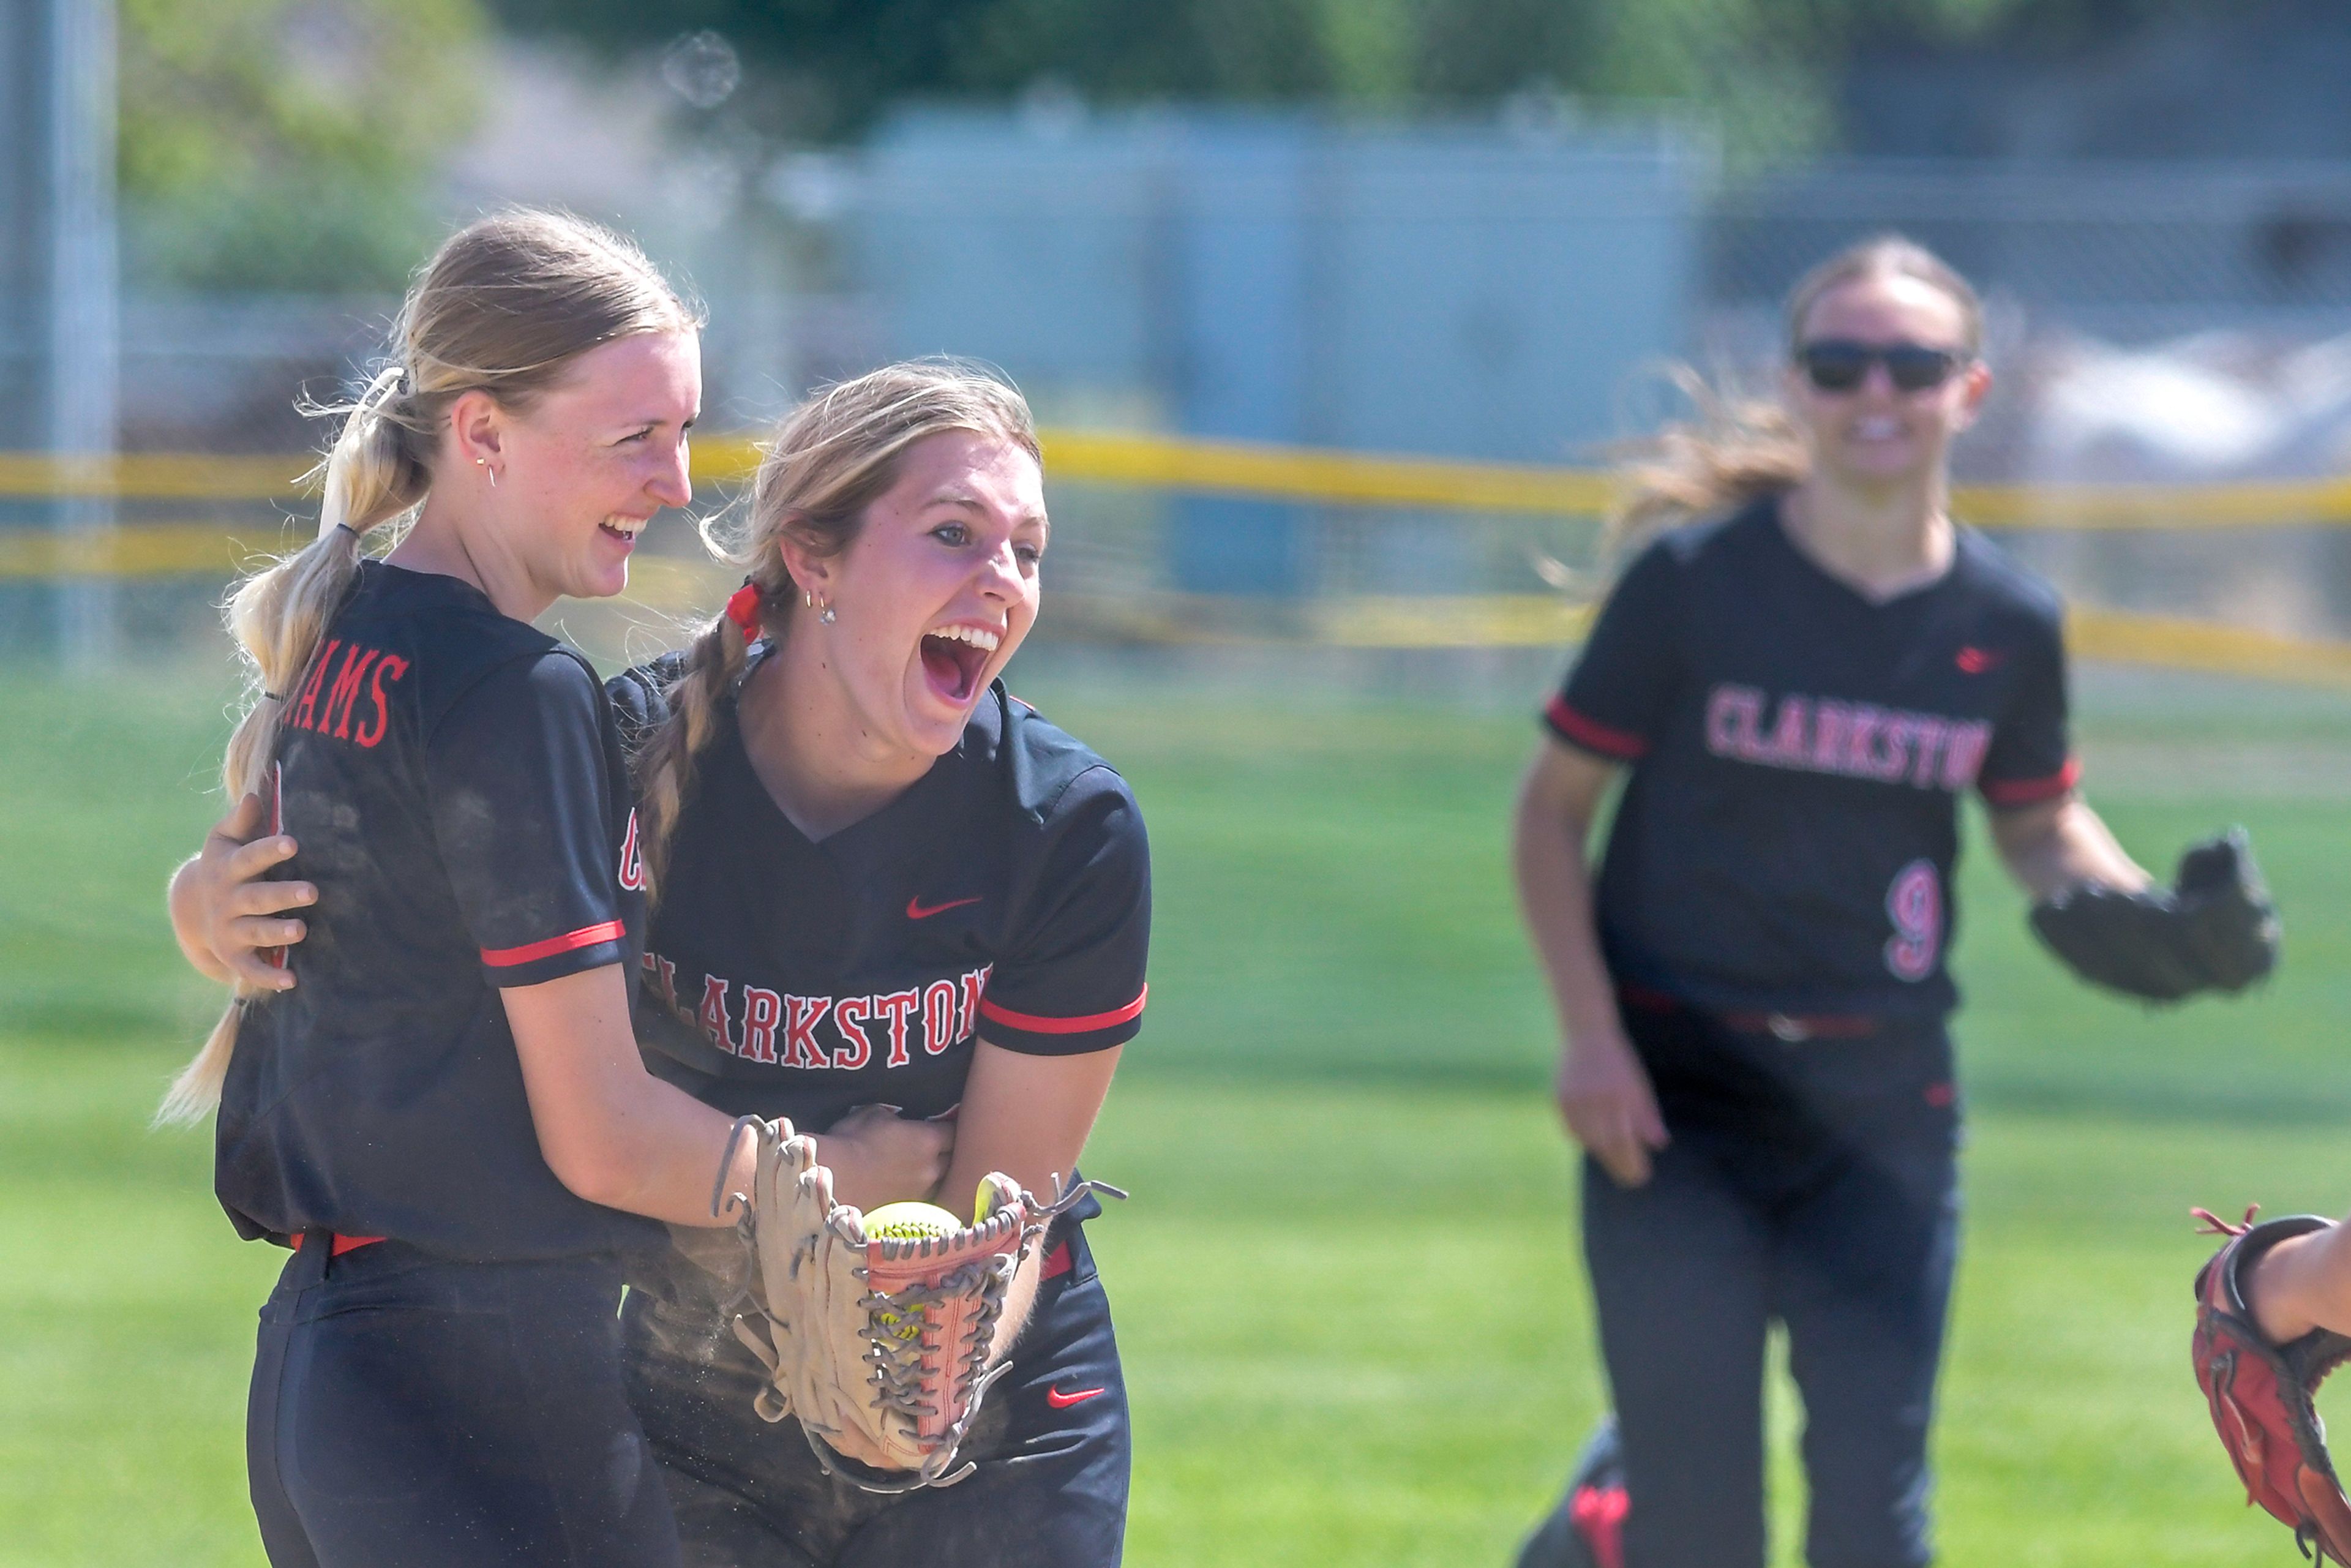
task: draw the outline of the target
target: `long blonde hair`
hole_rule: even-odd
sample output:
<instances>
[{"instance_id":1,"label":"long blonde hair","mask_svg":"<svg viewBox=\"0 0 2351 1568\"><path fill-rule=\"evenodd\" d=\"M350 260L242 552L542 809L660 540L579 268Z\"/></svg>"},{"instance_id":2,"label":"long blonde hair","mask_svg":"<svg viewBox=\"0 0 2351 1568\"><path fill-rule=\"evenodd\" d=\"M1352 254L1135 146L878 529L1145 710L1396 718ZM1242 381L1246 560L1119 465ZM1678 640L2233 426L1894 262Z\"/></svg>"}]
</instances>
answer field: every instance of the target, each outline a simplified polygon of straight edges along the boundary
<instances>
[{"instance_id":1,"label":"long blonde hair","mask_svg":"<svg viewBox=\"0 0 2351 1568\"><path fill-rule=\"evenodd\" d=\"M1811 447L1792 414L1776 400L1739 395L1709 384L1693 369L1677 365L1671 377L1694 407L1693 418L1668 423L1655 435L1625 448L1615 471L1616 497L1608 517L1608 540L1620 553L1672 524L1733 509L1764 495L1792 489L1811 476ZM1819 263L1800 278L1787 298L1783 312L1786 350L1792 358L1813 308L1834 288L1858 278L1896 277L1924 281L1952 299L1961 311L1963 347L1971 356L1980 351L1984 313L1978 294L1964 277L1924 246L1890 233L1858 243Z\"/></svg>"},{"instance_id":2,"label":"long blonde hair","mask_svg":"<svg viewBox=\"0 0 2351 1568\"><path fill-rule=\"evenodd\" d=\"M935 359L898 362L824 389L786 414L764 452L745 507L704 521L705 546L757 588L763 632L778 630L805 596L788 573L780 547L787 537L820 559L838 556L858 537L867 507L896 481L900 457L914 444L935 434L969 431L1011 443L1042 462L1031 413L1020 392L983 366L957 360ZM722 612L702 628L687 648L683 668L665 691L669 715L643 741L637 754L643 858L653 896L658 897L673 833L701 752L714 735L719 705L745 671L749 641L743 627Z\"/></svg>"},{"instance_id":3,"label":"long blonde hair","mask_svg":"<svg viewBox=\"0 0 2351 1568\"><path fill-rule=\"evenodd\" d=\"M455 401L468 391L485 391L505 408L520 413L564 379L574 359L604 342L640 333L695 329L701 319L628 239L569 215L525 208L481 219L448 238L420 272L392 328L390 360L352 402L305 410L342 423L315 475L324 491L319 533L313 542L240 580L225 605L225 618L247 666L246 704L226 747L222 778L230 801L261 791L269 773L283 710L352 584L366 536L412 519L432 485L441 431ZM159 1124L197 1121L218 1103L243 1010L257 998L241 991L168 1092L157 1114Z\"/></svg>"}]
</instances>

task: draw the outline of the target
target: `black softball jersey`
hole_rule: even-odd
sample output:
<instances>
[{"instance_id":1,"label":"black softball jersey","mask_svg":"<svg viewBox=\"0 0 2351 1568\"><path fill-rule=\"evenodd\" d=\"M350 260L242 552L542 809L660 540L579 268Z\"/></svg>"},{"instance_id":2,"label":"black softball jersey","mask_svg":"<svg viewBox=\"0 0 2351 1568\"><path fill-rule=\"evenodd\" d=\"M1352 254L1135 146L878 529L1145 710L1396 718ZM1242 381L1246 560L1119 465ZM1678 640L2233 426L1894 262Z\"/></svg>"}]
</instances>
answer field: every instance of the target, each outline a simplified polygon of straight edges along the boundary
<instances>
[{"instance_id":1,"label":"black softball jersey","mask_svg":"<svg viewBox=\"0 0 2351 1568\"><path fill-rule=\"evenodd\" d=\"M542 1159L500 992L615 964L633 988L642 940L643 876L635 857L635 816L616 723L586 660L457 580L366 560L300 684L287 695L275 763L276 814L300 851L277 875L319 885L307 938L286 955L298 984L249 1006L231 1062L217 1124L216 1193L241 1235L286 1239L311 1229L394 1239L452 1260L517 1260L617 1252L664 1241L659 1225L578 1199Z\"/></svg>"},{"instance_id":2,"label":"black softball jersey","mask_svg":"<svg viewBox=\"0 0 2351 1568\"><path fill-rule=\"evenodd\" d=\"M958 746L875 814L812 842L778 809L751 768L732 702L725 704L684 803L645 955L642 1016L662 1009L691 1027L639 1027L650 1067L705 1102L735 1114L788 1115L799 1128L820 1133L852 1107L884 1103L912 1116L941 1115L958 1105L977 1039L1025 1054L1079 1054L1119 1046L1137 1034L1144 1004L1150 910L1149 854L1143 822L1126 782L1102 759L997 684L977 704ZM657 721L674 659L627 673L609 685L625 730Z\"/></svg>"},{"instance_id":3,"label":"black softball jersey","mask_svg":"<svg viewBox=\"0 0 2351 1568\"><path fill-rule=\"evenodd\" d=\"M2078 775L2069 749L2061 604L2054 592L1973 530L1959 528L1951 568L1932 583L1874 602L1806 558L1785 533L1775 496L1722 520L1674 529L1646 548L1616 585L1545 722L1561 741L1631 769L1609 837L1596 899L1603 949L1616 982L1709 1009L1939 1019L1959 1000L1943 962L1952 933L1958 797L1972 788L1996 810L2062 797Z\"/></svg>"}]
</instances>

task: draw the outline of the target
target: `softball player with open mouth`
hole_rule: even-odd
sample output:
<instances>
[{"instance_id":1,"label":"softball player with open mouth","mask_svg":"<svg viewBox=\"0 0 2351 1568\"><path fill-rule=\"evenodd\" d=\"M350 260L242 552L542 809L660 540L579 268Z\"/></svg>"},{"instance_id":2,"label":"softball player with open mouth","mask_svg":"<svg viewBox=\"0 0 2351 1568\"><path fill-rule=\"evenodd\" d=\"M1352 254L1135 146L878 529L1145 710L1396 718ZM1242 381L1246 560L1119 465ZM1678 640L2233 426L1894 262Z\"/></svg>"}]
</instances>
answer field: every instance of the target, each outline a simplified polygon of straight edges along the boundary
<instances>
[{"instance_id":1,"label":"softball player with open mouth","mask_svg":"<svg viewBox=\"0 0 2351 1568\"><path fill-rule=\"evenodd\" d=\"M1072 1174L1124 1044L1141 1027L1149 923L1149 850L1131 791L1107 763L1006 691L998 677L1035 621L1049 528L1037 441L1025 402L1001 381L953 363L893 365L817 394L781 423L738 519L707 530L747 581L686 650L615 678L609 694L636 762L638 854L653 899L637 1031L654 1075L727 1113L785 1117L815 1136L839 1199L862 1208L916 1198L967 1211L982 1176L999 1170L1035 1193ZM693 1241L638 1260L622 1320L630 1396L672 1495L690 1564L1105 1564L1122 1552L1130 1455L1125 1394L1106 1301L1082 1233L1091 1198L1057 1221L1014 1282L1006 1316L1023 1326L961 1452L977 1469L954 1485L903 1490L904 1478L754 1412L766 1373L729 1329L740 1304L726 1249ZM234 946L252 935L219 928L211 939Z\"/></svg>"},{"instance_id":2,"label":"softball player with open mouth","mask_svg":"<svg viewBox=\"0 0 2351 1568\"><path fill-rule=\"evenodd\" d=\"M251 1489L265 1549L279 1565L674 1563L679 1544L659 1472L626 1399L615 1318L624 1257L665 1244L662 1225L711 1226L710 1179L730 1141L728 1117L647 1074L628 1025L643 938L643 875L620 731L585 661L528 623L560 595L607 596L623 588L636 534L659 509L686 502L685 447L700 399L697 319L628 243L584 223L528 211L484 220L449 239L420 276L397 324L393 361L347 413L327 465L319 538L240 588L230 615L261 688L232 740L225 773L240 810L172 885L173 922L197 967L240 983L240 999L174 1089L165 1114L193 1118L217 1105L215 1190L239 1234L294 1249L263 1314L247 1427ZM381 559L360 552L379 528L399 534ZM273 836L239 848L266 815Z\"/></svg>"}]
</instances>

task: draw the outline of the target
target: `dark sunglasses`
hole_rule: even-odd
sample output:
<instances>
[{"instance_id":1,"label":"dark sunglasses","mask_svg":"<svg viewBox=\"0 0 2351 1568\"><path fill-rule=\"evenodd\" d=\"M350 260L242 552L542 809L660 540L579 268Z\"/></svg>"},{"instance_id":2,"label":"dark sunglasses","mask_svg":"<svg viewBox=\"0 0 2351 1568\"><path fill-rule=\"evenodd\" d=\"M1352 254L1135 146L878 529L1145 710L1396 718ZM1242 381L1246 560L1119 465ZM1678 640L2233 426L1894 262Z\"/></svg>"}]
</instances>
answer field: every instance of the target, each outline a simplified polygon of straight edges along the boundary
<instances>
[{"instance_id":1,"label":"dark sunglasses","mask_svg":"<svg viewBox=\"0 0 2351 1568\"><path fill-rule=\"evenodd\" d=\"M1941 385L1966 361L1959 352L1908 343L1876 345L1847 340L1819 340L1798 346L1794 357L1816 389L1829 392L1848 392L1862 385L1873 362L1884 363L1892 385L1903 392L1920 392Z\"/></svg>"}]
</instances>

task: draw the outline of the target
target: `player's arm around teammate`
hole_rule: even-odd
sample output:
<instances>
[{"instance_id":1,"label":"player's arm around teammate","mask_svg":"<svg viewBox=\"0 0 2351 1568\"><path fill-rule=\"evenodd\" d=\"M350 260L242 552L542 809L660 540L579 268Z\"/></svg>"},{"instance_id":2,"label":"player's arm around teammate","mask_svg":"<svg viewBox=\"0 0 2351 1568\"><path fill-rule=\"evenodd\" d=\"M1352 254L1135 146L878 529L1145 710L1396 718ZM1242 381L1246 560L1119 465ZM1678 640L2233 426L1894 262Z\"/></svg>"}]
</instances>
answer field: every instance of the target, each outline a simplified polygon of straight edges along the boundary
<instances>
[{"instance_id":1,"label":"player's arm around teammate","mask_svg":"<svg viewBox=\"0 0 2351 1568\"><path fill-rule=\"evenodd\" d=\"M619 734L585 662L527 623L559 596L617 592L636 533L661 507L685 502L684 447L699 401L697 320L626 241L574 221L526 212L476 223L443 246L402 307L392 366L349 411L327 465L319 540L244 585L231 612L260 690L231 744L225 777L240 800L266 793L311 912L295 932L235 911L245 895L217 883L222 841L260 816L245 804L172 890L175 932L207 973L250 974L240 938L266 930L302 941L246 988L172 1091L167 1116L217 1109L215 1188L239 1233L296 1249L263 1315L247 1438L253 1495L266 1548L277 1564L674 1563L675 1530L622 1396L612 1324L620 1255L660 1239L643 1215L705 1226L729 1119L646 1074L628 1027L643 890ZM387 559L360 559L362 536L401 519L409 525ZM240 873L282 858L277 844L225 855Z\"/></svg>"},{"instance_id":2,"label":"player's arm around teammate","mask_svg":"<svg viewBox=\"0 0 2351 1568\"><path fill-rule=\"evenodd\" d=\"M749 579L689 650L616 678L608 687L638 760L647 871L658 892L639 1032L658 1075L726 1112L787 1116L813 1134L841 1198L862 1207L924 1197L960 1209L984 1173L1001 1170L1038 1194L1071 1176L1126 1040L1139 1029L1149 927L1149 850L1131 792L1107 764L1006 692L996 677L1034 621L1046 525L1028 409L1008 386L953 364L894 366L822 393L786 421L756 484L741 538L712 540ZM692 1246L635 1277L624 1319L633 1397L676 1497L690 1561L979 1563L1107 1563L1120 1553L1130 1448L1115 1337L1082 1231L1091 1199L1057 1224L1015 1282L994 1351L1018 1362L966 1448L979 1470L949 1490L892 1500L822 1469L792 1424L771 1427L752 1412L761 1372L726 1330L739 1285L724 1279L729 1249ZM189 891L193 945L217 964L302 934L287 915L310 889L248 880L285 852L233 821L209 841Z\"/></svg>"},{"instance_id":3,"label":"player's arm around teammate","mask_svg":"<svg viewBox=\"0 0 2351 1568\"><path fill-rule=\"evenodd\" d=\"M290 968L276 962L281 950L302 943L308 931L298 913L318 902L319 889L303 880L274 880L268 873L296 857L299 845L290 834L263 832L266 820L257 797L249 796L212 829L202 851L176 869L167 894L175 936L190 964L209 977L235 983L256 994L291 990L298 982ZM834 1174L836 1197L861 1208L878 1207L911 1193L929 1195L940 1191L955 1141L953 1122L908 1119L886 1103L855 1107L823 1132L821 1159ZM701 1229L713 1223L707 1213L696 1212L682 1222Z\"/></svg>"}]
</instances>

